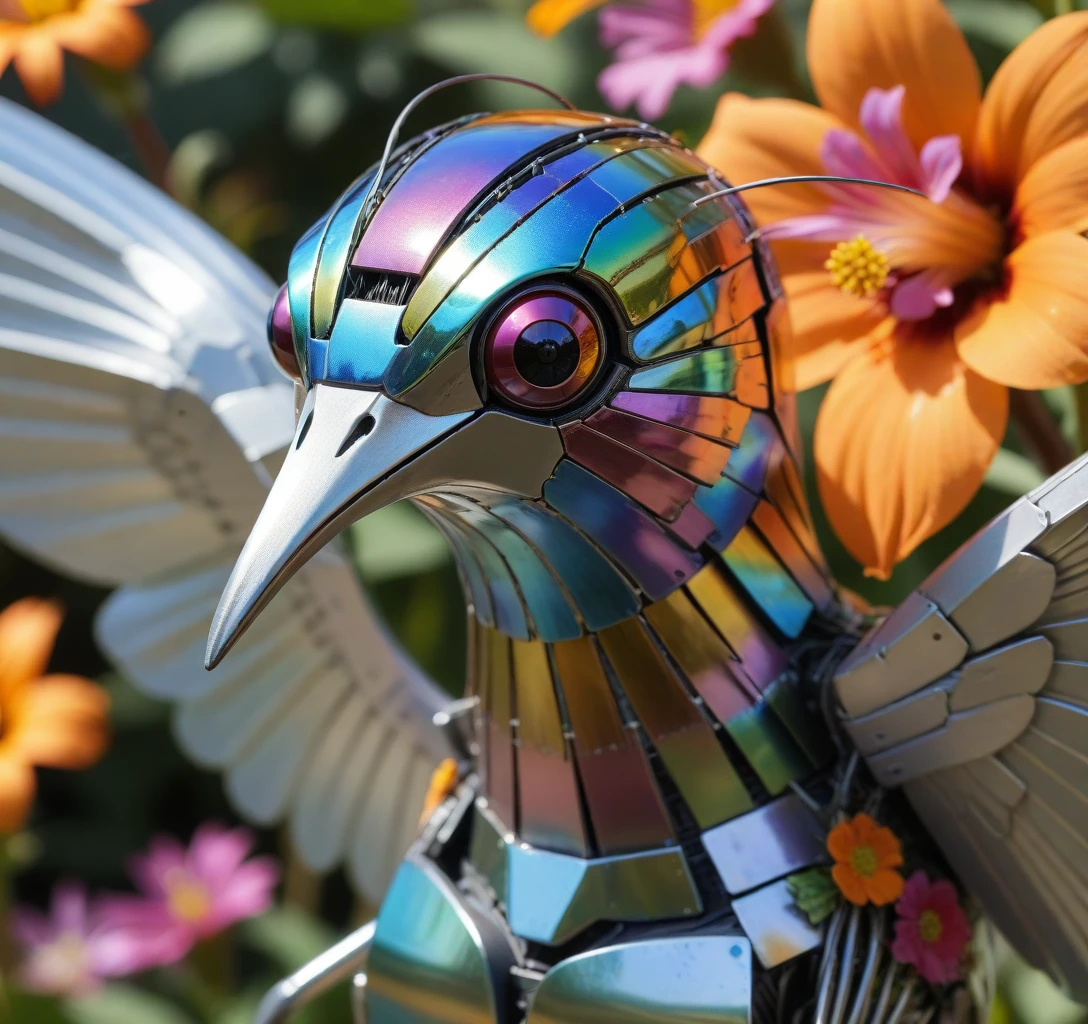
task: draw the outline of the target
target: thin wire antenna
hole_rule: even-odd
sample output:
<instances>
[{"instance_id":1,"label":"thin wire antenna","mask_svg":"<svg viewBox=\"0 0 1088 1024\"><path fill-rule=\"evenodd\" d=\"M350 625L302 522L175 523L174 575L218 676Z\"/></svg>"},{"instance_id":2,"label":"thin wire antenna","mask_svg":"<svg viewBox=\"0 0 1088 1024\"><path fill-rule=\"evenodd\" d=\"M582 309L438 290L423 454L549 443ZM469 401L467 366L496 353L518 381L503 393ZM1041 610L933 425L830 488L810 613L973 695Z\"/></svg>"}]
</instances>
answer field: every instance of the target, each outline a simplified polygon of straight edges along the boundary
<instances>
[{"instance_id":1,"label":"thin wire antenna","mask_svg":"<svg viewBox=\"0 0 1088 1024\"><path fill-rule=\"evenodd\" d=\"M491 80L523 85L546 95L568 109L574 111L578 108L565 97L547 87L533 81L510 75L483 72L456 76L430 86L419 93L404 107L391 128L378 168L363 204L364 217L368 214L402 127L409 114L429 97L449 87L472 81Z\"/></svg>"},{"instance_id":2,"label":"thin wire antenna","mask_svg":"<svg viewBox=\"0 0 1088 1024\"><path fill-rule=\"evenodd\" d=\"M876 180L841 176L819 175L798 175L763 179L722 189L693 200L691 206L695 207L719 197L759 188L783 184L813 182L855 184L887 188L900 191L927 198L925 193L913 188L898 184Z\"/></svg>"}]
</instances>

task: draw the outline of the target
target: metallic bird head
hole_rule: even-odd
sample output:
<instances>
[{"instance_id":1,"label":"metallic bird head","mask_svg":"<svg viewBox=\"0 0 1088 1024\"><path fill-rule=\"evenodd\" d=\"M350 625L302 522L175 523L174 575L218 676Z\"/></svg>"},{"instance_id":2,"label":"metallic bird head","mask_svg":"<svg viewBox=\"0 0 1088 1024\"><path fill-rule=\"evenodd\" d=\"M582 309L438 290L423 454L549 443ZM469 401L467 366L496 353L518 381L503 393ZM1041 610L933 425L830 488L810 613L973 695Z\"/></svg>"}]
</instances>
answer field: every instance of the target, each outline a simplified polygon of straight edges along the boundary
<instances>
[{"instance_id":1,"label":"metallic bird head","mask_svg":"<svg viewBox=\"0 0 1088 1024\"><path fill-rule=\"evenodd\" d=\"M456 552L475 616L513 636L564 639L620 620L674 590L735 537L751 513L766 470L793 439L789 374L776 365L774 336L787 328L780 285L744 207L700 160L664 133L642 123L574 110L526 111L471 116L435 129L403 145L355 183L298 243L268 321L271 350L306 392L293 444L221 599L209 637L207 665L214 666L292 573L332 537L359 518L399 499L411 498L442 527Z\"/></svg>"}]
</instances>

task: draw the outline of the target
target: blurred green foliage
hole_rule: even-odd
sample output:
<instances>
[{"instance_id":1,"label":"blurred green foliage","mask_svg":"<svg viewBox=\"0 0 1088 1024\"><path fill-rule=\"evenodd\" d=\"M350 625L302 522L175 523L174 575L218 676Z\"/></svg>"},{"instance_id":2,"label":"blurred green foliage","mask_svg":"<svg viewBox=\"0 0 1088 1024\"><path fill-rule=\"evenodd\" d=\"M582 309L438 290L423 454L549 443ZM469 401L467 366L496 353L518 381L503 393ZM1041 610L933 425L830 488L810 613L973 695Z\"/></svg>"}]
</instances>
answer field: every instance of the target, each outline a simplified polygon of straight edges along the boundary
<instances>
[{"instance_id":1,"label":"blurred green foliage","mask_svg":"<svg viewBox=\"0 0 1088 1024\"><path fill-rule=\"evenodd\" d=\"M159 0L139 9L157 40L144 68L150 114L171 152L173 192L281 281L293 241L381 151L388 127L404 104L423 87L453 74L485 70L532 77L591 109L603 106L594 83L608 56L596 45L594 17L581 19L554 39L541 40L524 28L524 0ZM159 829L186 837L201 820L230 817L219 779L187 763L171 741L167 708L138 694L119 677L108 675L116 737L106 760L87 773L45 773L32 827L41 854L17 882L18 897L41 904L57 878L76 875L94 886L121 887L123 858ZM9 1010L17 1024L189 1024L202 1017L226 1024L247 1022L264 988L325 946L353 920L353 898L339 874L310 895L240 928L230 964L230 996L200 995L194 978L162 971L148 986L113 985L100 995L65 1005L17 994ZM418 511L399 504L357 526L348 539L373 598L396 634L426 669L454 693L461 686L465 649L465 619L457 576L443 541ZM708 125L718 94L730 90L812 99L803 59L807 0L781 0L753 38L737 44L732 71L717 88L679 90L663 126L694 145ZM894 604L962 541L1041 477L1012 427L982 491L955 524L925 544L884 584L865 579L831 534L811 494L822 541L838 579L876 604ZM96 676L108 671L92 639L91 622L104 593L60 578L10 551L0 550L0 604L27 593L61 597L70 611L51 668ZM1064 0L948 0L987 78L1010 50L1047 17L1074 5ZM71 66L64 97L46 116L138 169L127 136ZM997 1020L1063 1023L1084 1020L1082 1010L1060 1000L1041 976L1007 959ZM439 94L409 119L408 132L475 110L538 102L515 85L483 81ZM1080 448L1078 397L1067 388L1047 396L1069 441ZM347 1024L347 999L337 990L300 1017L304 1024ZM820 391L801 396L801 426L809 446ZM0 79L0 94L27 101L11 73ZM275 833L264 833L261 847L285 852Z\"/></svg>"}]
</instances>

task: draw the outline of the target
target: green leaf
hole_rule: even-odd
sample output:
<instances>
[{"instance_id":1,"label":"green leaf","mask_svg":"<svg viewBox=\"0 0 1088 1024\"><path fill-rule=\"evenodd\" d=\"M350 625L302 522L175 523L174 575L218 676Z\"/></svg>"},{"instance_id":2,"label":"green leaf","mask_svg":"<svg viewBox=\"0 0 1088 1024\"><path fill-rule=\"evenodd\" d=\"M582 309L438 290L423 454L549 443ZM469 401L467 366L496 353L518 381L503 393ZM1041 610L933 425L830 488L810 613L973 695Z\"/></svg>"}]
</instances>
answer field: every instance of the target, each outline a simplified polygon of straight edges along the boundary
<instances>
[{"instance_id":1,"label":"green leaf","mask_svg":"<svg viewBox=\"0 0 1088 1024\"><path fill-rule=\"evenodd\" d=\"M160 77L168 84L173 85L213 77L244 65L266 52L275 40L275 26L262 11L248 3L237 2L204 3L180 15L170 26L160 40L156 54L156 68Z\"/></svg>"},{"instance_id":2,"label":"green leaf","mask_svg":"<svg viewBox=\"0 0 1088 1024\"><path fill-rule=\"evenodd\" d=\"M813 925L819 924L833 913L840 901L840 893L827 868L817 868L787 877L788 889L796 905L808 918Z\"/></svg>"},{"instance_id":3,"label":"green leaf","mask_svg":"<svg viewBox=\"0 0 1088 1024\"><path fill-rule=\"evenodd\" d=\"M359 571L367 582L373 583L425 573L444 565L451 557L447 543L440 533L409 502L399 502L368 516L352 527L352 542Z\"/></svg>"},{"instance_id":4,"label":"green leaf","mask_svg":"<svg viewBox=\"0 0 1088 1024\"><path fill-rule=\"evenodd\" d=\"M55 999L10 989L5 992L8 999L8 1008L0 1001L0 1021L6 1021L4 1014L6 1009L10 1009L10 1021L14 1024L69 1024L69 1020L63 1013L60 1005Z\"/></svg>"},{"instance_id":5,"label":"green leaf","mask_svg":"<svg viewBox=\"0 0 1088 1024\"><path fill-rule=\"evenodd\" d=\"M353 31L365 31L399 24L407 20L412 12L412 3L408 0L259 0L260 6L275 19L284 23Z\"/></svg>"},{"instance_id":6,"label":"green leaf","mask_svg":"<svg viewBox=\"0 0 1088 1024\"><path fill-rule=\"evenodd\" d=\"M161 997L133 986L113 983L94 995L66 1003L67 1015L74 1024L193 1024L192 1018Z\"/></svg>"},{"instance_id":7,"label":"green leaf","mask_svg":"<svg viewBox=\"0 0 1088 1024\"><path fill-rule=\"evenodd\" d=\"M1028 35L1042 24L1045 20L1040 11L1019 0L949 0L948 8L964 32L1006 50L1012 50Z\"/></svg>"},{"instance_id":8,"label":"green leaf","mask_svg":"<svg viewBox=\"0 0 1088 1024\"><path fill-rule=\"evenodd\" d=\"M1044 474L1031 460L1008 449L1002 447L996 453L984 480L985 485L1003 493L1018 497L1031 491L1045 480Z\"/></svg>"},{"instance_id":9,"label":"green leaf","mask_svg":"<svg viewBox=\"0 0 1088 1024\"><path fill-rule=\"evenodd\" d=\"M239 928L239 936L246 945L263 953L276 964L277 969L290 974L336 942L337 936L328 925L296 908L278 907L257 918L244 922Z\"/></svg>"}]
</instances>

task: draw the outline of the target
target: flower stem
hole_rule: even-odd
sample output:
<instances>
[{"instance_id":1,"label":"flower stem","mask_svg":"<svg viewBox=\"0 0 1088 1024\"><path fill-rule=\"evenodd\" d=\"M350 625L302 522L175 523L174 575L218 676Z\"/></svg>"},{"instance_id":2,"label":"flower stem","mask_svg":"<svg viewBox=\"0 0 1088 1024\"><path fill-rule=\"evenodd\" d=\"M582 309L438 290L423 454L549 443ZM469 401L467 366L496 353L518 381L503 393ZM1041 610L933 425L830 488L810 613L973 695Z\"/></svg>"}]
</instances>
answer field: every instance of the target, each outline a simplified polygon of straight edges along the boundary
<instances>
[{"instance_id":1,"label":"flower stem","mask_svg":"<svg viewBox=\"0 0 1088 1024\"><path fill-rule=\"evenodd\" d=\"M1075 455L1061 432L1059 426L1038 392L1010 389L1010 413L1028 453L1048 476L1056 473L1071 461Z\"/></svg>"}]
</instances>

